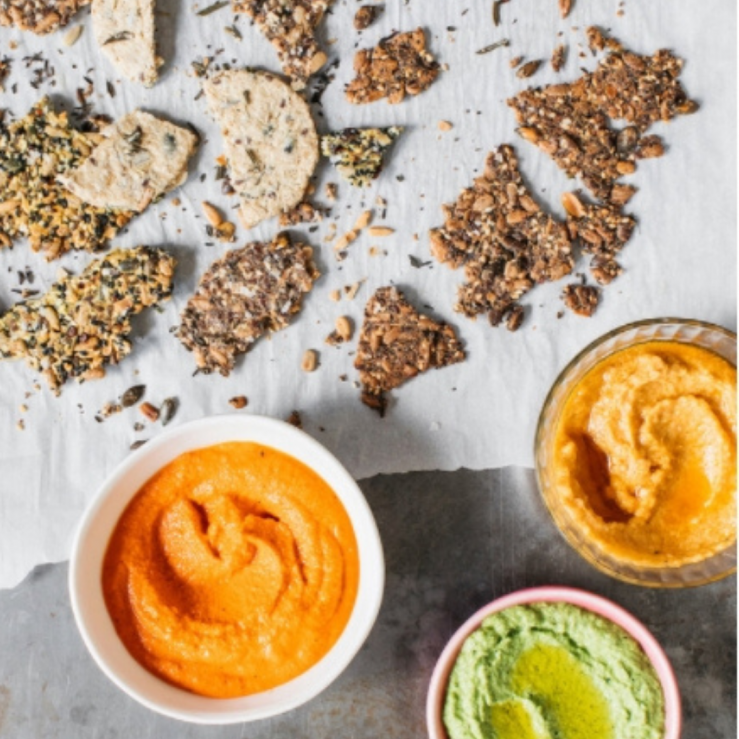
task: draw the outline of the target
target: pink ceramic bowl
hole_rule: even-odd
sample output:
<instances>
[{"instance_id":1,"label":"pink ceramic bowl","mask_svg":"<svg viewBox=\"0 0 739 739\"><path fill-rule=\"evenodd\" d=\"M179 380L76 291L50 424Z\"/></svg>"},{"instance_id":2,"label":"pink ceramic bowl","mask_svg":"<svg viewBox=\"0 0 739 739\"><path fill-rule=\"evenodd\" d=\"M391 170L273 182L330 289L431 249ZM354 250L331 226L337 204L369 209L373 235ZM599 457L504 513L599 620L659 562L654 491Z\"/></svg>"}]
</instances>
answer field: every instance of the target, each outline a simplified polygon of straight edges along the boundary
<instances>
[{"instance_id":1,"label":"pink ceramic bowl","mask_svg":"<svg viewBox=\"0 0 739 739\"><path fill-rule=\"evenodd\" d=\"M442 711L449 677L463 643L472 632L476 630L487 616L513 606L545 602L566 602L604 617L623 629L637 641L651 661L659 678L664 696L665 710L665 728L664 739L680 739L682 719L680 695L675 674L662 648L643 624L619 606L608 600L585 591L568 587L551 586L520 590L495 600L478 611L463 624L452 637L441 654L432 675L428 693L426 710L429 739L448 739L442 720Z\"/></svg>"}]
</instances>

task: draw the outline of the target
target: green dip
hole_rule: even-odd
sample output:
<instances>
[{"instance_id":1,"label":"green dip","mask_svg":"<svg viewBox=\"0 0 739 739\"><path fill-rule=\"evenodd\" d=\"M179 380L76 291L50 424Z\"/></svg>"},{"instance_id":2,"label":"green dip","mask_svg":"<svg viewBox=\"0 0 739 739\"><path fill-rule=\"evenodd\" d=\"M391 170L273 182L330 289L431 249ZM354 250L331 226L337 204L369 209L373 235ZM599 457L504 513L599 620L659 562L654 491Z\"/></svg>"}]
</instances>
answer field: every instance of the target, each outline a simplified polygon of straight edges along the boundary
<instances>
[{"instance_id":1,"label":"green dip","mask_svg":"<svg viewBox=\"0 0 739 739\"><path fill-rule=\"evenodd\" d=\"M659 680L649 660L636 642L621 628L590 612L565 603L543 603L512 607L491 615L465 641L451 673L443 710L443 720L450 739L661 739L664 735L664 702Z\"/></svg>"}]
</instances>

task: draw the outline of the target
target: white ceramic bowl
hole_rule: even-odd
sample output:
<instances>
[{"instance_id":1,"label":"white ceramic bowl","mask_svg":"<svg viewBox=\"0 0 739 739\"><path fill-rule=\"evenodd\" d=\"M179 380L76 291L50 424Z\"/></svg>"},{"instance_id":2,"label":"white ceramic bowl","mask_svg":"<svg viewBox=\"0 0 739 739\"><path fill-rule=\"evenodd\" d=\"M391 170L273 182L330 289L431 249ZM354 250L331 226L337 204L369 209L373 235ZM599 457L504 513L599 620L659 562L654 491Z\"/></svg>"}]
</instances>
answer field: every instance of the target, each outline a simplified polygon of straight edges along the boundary
<instances>
[{"instance_id":1,"label":"white ceramic bowl","mask_svg":"<svg viewBox=\"0 0 739 739\"><path fill-rule=\"evenodd\" d=\"M70 563L69 582L72 609L83 640L98 665L115 684L133 698L154 711L176 719L203 724L231 724L266 718L291 710L318 695L347 667L370 633L381 604L384 586L384 558L379 534L371 511L359 487L338 460L319 443L302 431L282 421L256 416L231 415L212 417L186 424L162 433L128 457L103 483L84 515L76 535ZM228 441L253 441L277 449L298 459L320 475L342 501L352 523L358 546L360 573L358 592L350 618L339 640L320 661L300 676L271 690L236 699L216 699L199 696L168 684L149 672L131 656L117 635L104 601L101 576L103 560L112 531L130 500L151 476L182 453Z\"/></svg>"}]
</instances>

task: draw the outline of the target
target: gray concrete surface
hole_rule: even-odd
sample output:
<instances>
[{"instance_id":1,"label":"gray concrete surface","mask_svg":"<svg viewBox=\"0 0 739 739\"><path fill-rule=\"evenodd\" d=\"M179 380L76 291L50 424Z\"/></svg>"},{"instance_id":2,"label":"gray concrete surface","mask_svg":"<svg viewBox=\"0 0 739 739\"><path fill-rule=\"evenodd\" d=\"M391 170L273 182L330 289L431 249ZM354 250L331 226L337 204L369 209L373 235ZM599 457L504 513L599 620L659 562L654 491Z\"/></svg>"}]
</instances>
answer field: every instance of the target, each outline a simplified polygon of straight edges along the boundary
<instances>
[{"instance_id":1,"label":"gray concrete surface","mask_svg":"<svg viewBox=\"0 0 739 739\"><path fill-rule=\"evenodd\" d=\"M267 737L361 739L408 739L425 736L424 701L431 670L447 638L473 611L495 597L522 587L555 583L585 588L618 602L647 624L666 650L676 669L684 701L685 739L730 739L736 736L736 581L734 577L703 588L679 591L647 590L616 582L598 573L568 548L549 519L539 498L531 471L510 469L484 472L426 473L378 477L361 483L380 527L387 560L387 584L381 616L364 648L344 674L318 698L302 708L277 719L229 727L196 727L165 719L141 707L109 683L86 652L73 623L66 588L67 565L41 566L15 590L0 592L0 737L12 739L262 739Z\"/></svg>"}]
</instances>

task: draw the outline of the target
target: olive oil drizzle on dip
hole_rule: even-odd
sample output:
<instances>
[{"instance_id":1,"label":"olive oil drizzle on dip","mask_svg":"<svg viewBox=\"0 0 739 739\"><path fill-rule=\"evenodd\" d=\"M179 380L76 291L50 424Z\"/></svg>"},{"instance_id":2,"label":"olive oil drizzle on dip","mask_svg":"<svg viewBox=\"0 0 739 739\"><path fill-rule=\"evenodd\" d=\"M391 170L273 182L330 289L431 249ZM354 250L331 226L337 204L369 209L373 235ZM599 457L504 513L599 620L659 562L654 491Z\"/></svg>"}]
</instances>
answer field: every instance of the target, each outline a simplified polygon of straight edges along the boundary
<instances>
[{"instance_id":1,"label":"olive oil drizzle on dip","mask_svg":"<svg viewBox=\"0 0 739 739\"><path fill-rule=\"evenodd\" d=\"M136 661L164 680L199 695L221 698L244 696L276 687L303 673L321 659L337 641L349 619L356 597L359 575L357 543L349 517L333 490L314 472L293 457L255 443L232 442L187 452L165 466L142 487L122 514L111 537L104 561L102 576L104 599L119 636Z\"/></svg>"}]
</instances>

